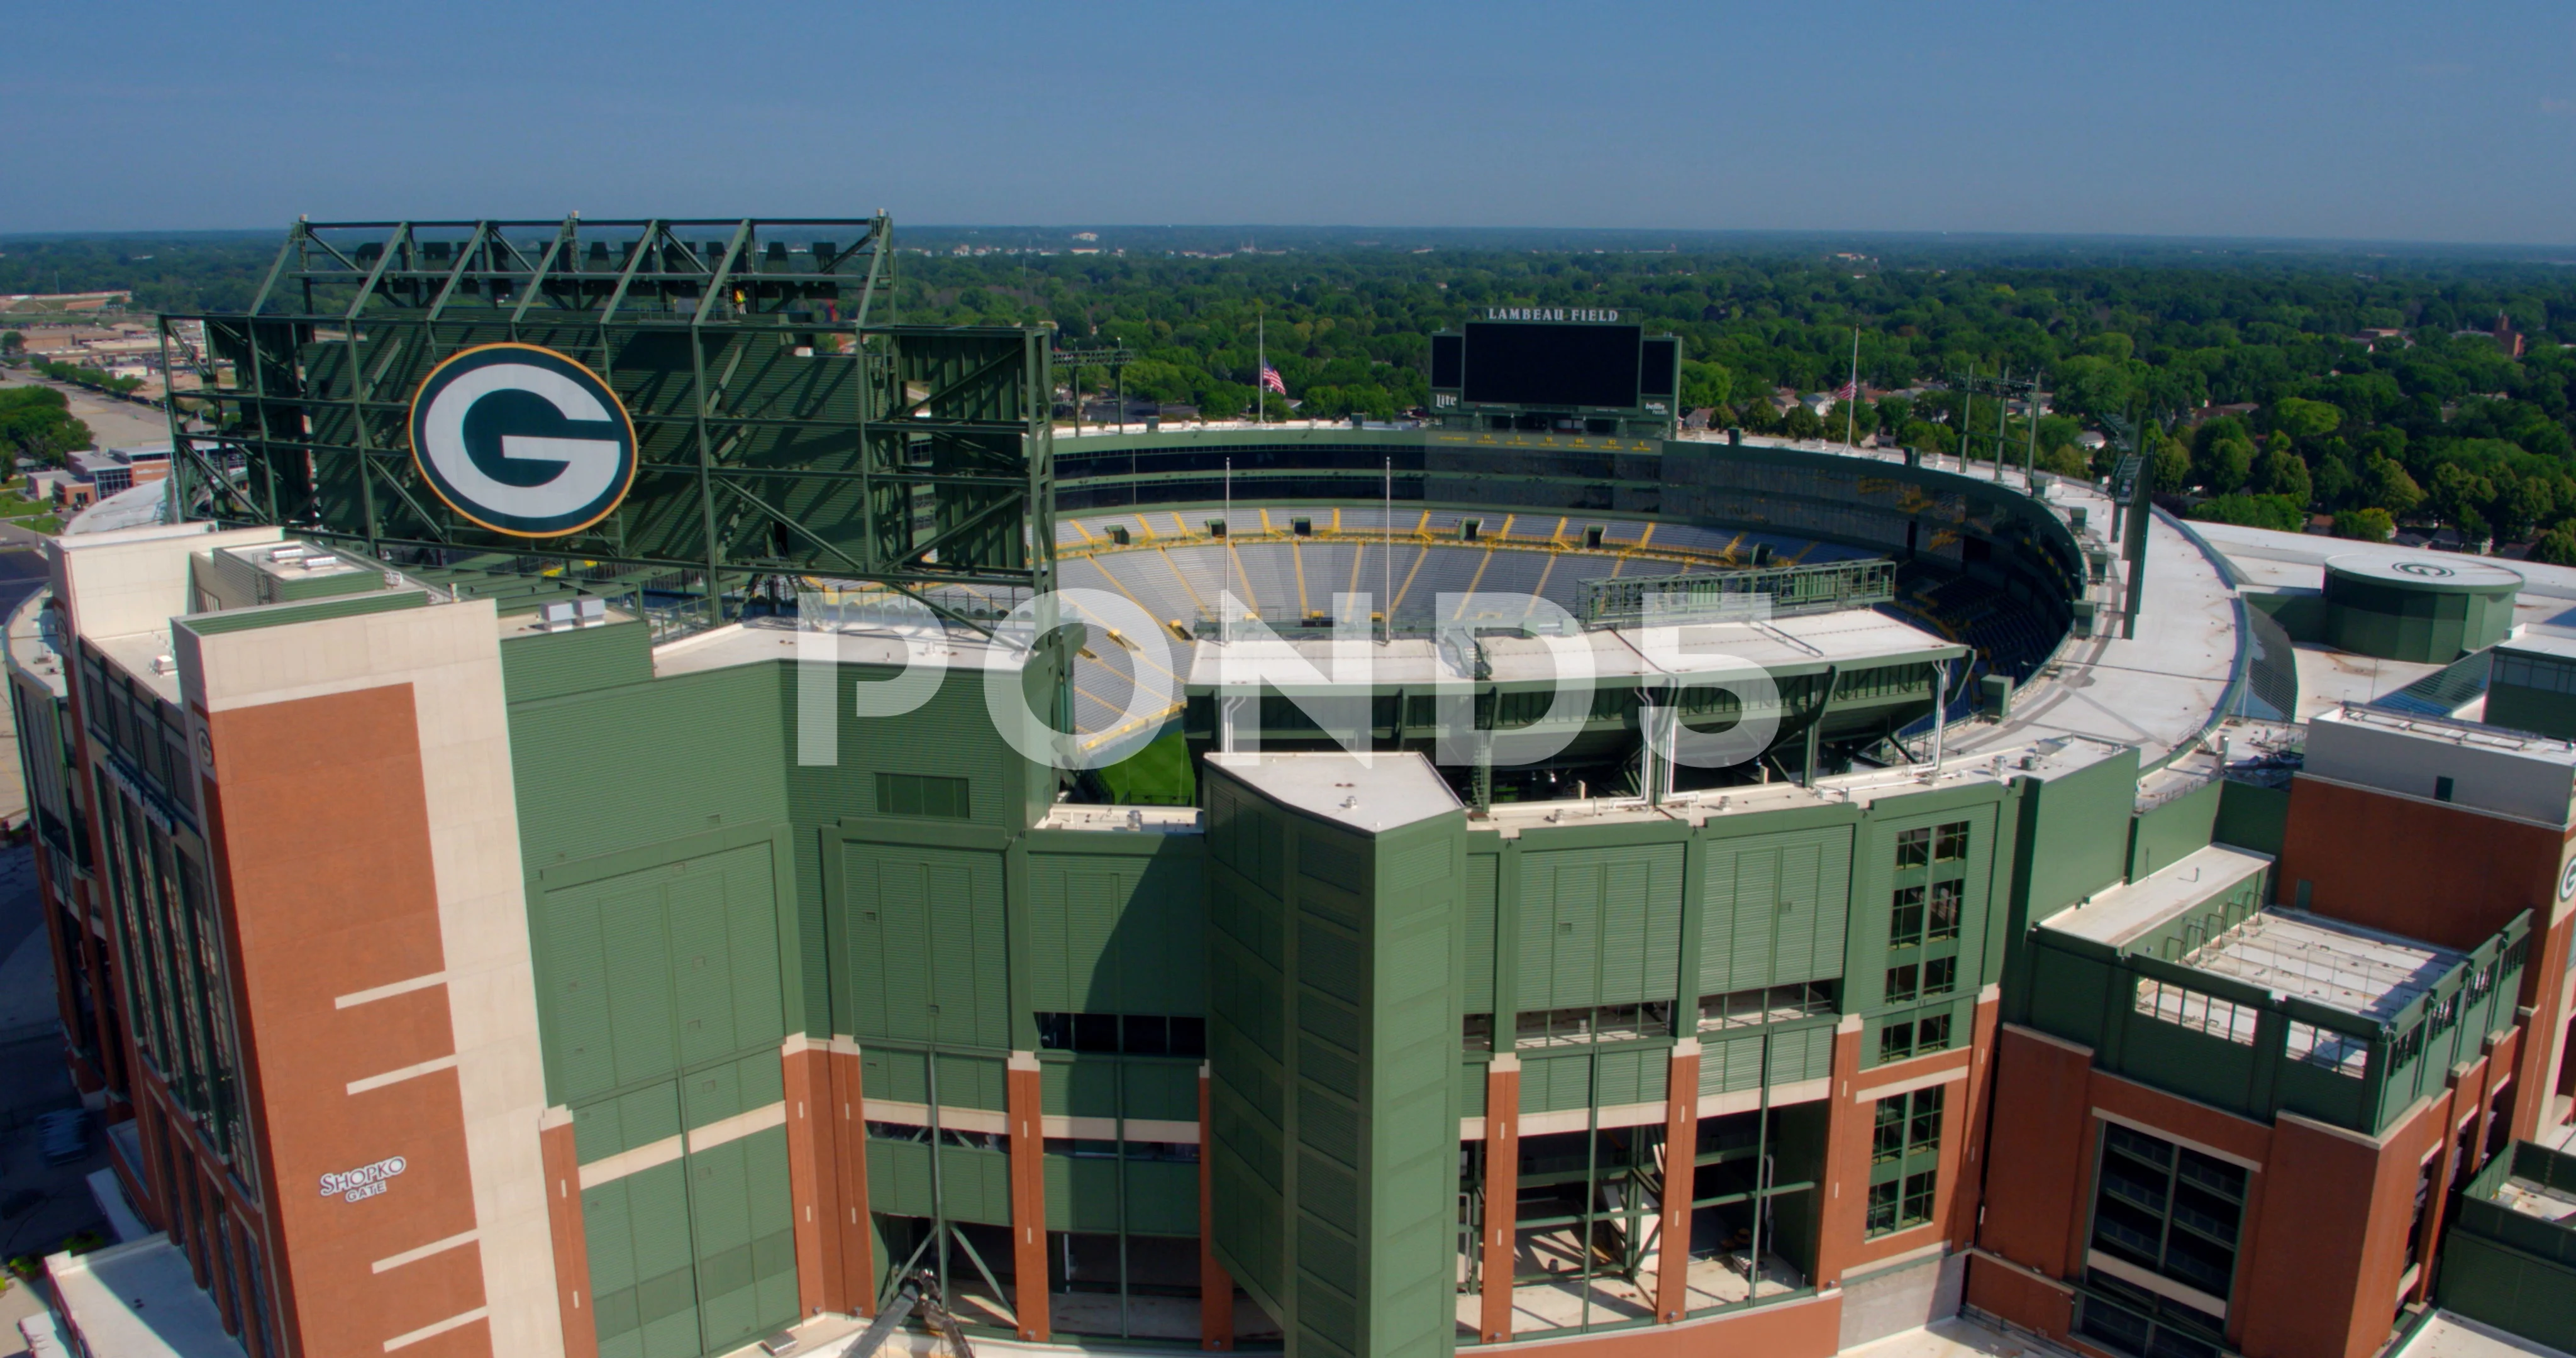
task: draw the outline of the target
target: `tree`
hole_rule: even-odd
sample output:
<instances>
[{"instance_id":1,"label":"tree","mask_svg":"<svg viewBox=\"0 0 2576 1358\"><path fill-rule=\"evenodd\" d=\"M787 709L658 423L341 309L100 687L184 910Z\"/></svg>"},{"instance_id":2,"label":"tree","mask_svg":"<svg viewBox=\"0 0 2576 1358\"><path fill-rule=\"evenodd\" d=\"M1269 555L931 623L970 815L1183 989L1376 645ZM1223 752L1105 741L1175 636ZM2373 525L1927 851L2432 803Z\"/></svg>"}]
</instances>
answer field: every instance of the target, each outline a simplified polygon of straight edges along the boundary
<instances>
[{"instance_id":1,"label":"tree","mask_svg":"<svg viewBox=\"0 0 2576 1358\"><path fill-rule=\"evenodd\" d=\"M25 386L0 389L0 445L15 458L29 458L59 467L72 452L95 446L89 426L69 414L67 397L55 388L39 386Z\"/></svg>"},{"instance_id":2,"label":"tree","mask_svg":"<svg viewBox=\"0 0 2576 1358\"><path fill-rule=\"evenodd\" d=\"M2313 487L2311 474L2305 462L2293 452L2277 449L2263 454L2254 469L2255 489L2262 495L2290 499L2303 509L2312 499Z\"/></svg>"},{"instance_id":3,"label":"tree","mask_svg":"<svg viewBox=\"0 0 2576 1358\"><path fill-rule=\"evenodd\" d=\"M2204 501L2192 507L2188 516L2194 519L2291 532L2303 532L2306 524L2305 502L2278 495L2227 495Z\"/></svg>"},{"instance_id":4,"label":"tree","mask_svg":"<svg viewBox=\"0 0 2576 1358\"><path fill-rule=\"evenodd\" d=\"M1932 453L1947 454L1953 446L1953 437L1947 426L1920 419L1908 420L1899 428L1898 437L1901 445Z\"/></svg>"},{"instance_id":5,"label":"tree","mask_svg":"<svg viewBox=\"0 0 2576 1358\"><path fill-rule=\"evenodd\" d=\"M2424 500L2424 493L2402 465L2388 457L2374 456L2362 468L2362 491L2365 502L2395 516L2408 514Z\"/></svg>"},{"instance_id":6,"label":"tree","mask_svg":"<svg viewBox=\"0 0 2576 1358\"><path fill-rule=\"evenodd\" d=\"M16 330L0 332L0 359L13 360L21 356L25 350L24 334Z\"/></svg>"},{"instance_id":7,"label":"tree","mask_svg":"<svg viewBox=\"0 0 2576 1358\"><path fill-rule=\"evenodd\" d=\"M2192 472L2212 494L2227 494L2241 489L2252 474L2256 454L2253 444L2246 439L2231 437L2217 440L2205 446L2200 457L2194 460Z\"/></svg>"},{"instance_id":8,"label":"tree","mask_svg":"<svg viewBox=\"0 0 2576 1358\"><path fill-rule=\"evenodd\" d=\"M2576 533L2565 523L2542 534L2535 540L2525 559L2531 561L2558 566L2576 566Z\"/></svg>"},{"instance_id":9,"label":"tree","mask_svg":"<svg viewBox=\"0 0 2576 1358\"><path fill-rule=\"evenodd\" d=\"M2331 532L2334 537L2384 544L2394 533L2394 520L2386 510L2374 506L2337 512L2334 516Z\"/></svg>"},{"instance_id":10,"label":"tree","mask_svg":"<svg viewBox=\"0 0 2576 1358\"><path fill-rule=\"evenodd\" d=\"M1792 439L1811 440L1822 437L1824 431L1823 420L1807 405L1800 403L1792 407L1783 418L1782 427L1784 433Z\"/></svg>"},{"instance_id":11,"label":"tree","mask_svg":"<svg viewBox=\"0 0 2576 1358\"><path fill-rule=\"evenodd\" d=\"M1733 375L1722 364L1686 359L1682 364L1680 401L1685 410L1726 405L1733 392Z\"/></svg>"},{"instance_id":12,"label":"tree","mask_svg":"<svg viewBox=\"0 0 2576 1358\"><path fill-rule=\"evenodd\" d=\"M2289 397L2276 401L2269 411L2273 427L2294 439L2304 441L2322 437L2335 431L2342 422L2342 410L2325 402Z\"/></svg>"}]
</instances>

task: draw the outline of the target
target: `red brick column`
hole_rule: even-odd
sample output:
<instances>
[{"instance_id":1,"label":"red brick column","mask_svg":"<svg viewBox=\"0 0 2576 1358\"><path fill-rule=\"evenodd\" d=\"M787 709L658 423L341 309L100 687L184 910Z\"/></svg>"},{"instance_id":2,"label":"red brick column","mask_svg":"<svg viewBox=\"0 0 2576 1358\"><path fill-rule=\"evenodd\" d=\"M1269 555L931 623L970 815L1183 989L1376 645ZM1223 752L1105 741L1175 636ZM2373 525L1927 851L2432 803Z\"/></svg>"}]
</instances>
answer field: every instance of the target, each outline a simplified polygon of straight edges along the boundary
<instances>
[{"instance_id":1,"label":"red brick column","mask_svg":"<svg viewBox=\"0 0 2576 1358\"><path fill-rule=\"evenodd\" d=\"M1957 1172L1946 1185L1949 1199L1944 1235L1953 1248L1962 1248L1975 1243L1984 1176L1982 1170L1989 1128L1989 1087L1994 1078L2000 986L1988 986L1982 991L1972 1017L1970 1064L1964 1086L1957 1094L1965 1128Z\"/></svg>"},{"instance_id":2,"label":"red brick column","mask_svg":"<svg viewBox=\"0 0 2576 1358\"><path fill-rule=\"evenodd\" d=\"M853 1315L874 1316L876 1285L870 1205L862 1057L852 1038L834 1037L827 1061L833 1116L839 1120L833 1140L840 1186L837 1230L841 1236L840 1262L842 1293Z\"/></svg>"},{"instance_id":3,"label":"red brick column","mask_svg":"<svg viewBox=\"0 0 2576 1358\"><path fill-rule=\"evenodd\" d=\"M1036 1342L1051 1341L1048 1303L1041 1097L1041 1071L1034 1052L1014 1052L1009 1059L1007 1086L1011 1196L1016 1275L1014 1305L1021 1339Z\"/></svg>"},{"instance_id":4,"label":"red brick column","mask_svg":"<svg viewBox=\"0 0 2576 1358\"><path fill-rule=\"evenodd\" d=\"M1687 1314L1689 1253L1695 1173L1697 1107L1700 1083L1701 1048L1697 1038L1683 1038L1673 1047L1668 1074L1666 1142L1662 1192L1656 1308L1661 1322L1676 1323Z\"/></svg>"},{"instance_id":5,"label":"red brick column","mask_svg":"<svg viewBox=\"0 0 2576 1358\"><path fill-rule=\"evenodd\" d=\"M1516 1250L1517 1169L1519 1140L1517 1131L1520 1069L1516 1055L1500 1052L1488 1066L1485 1126L1486 1153L1485 1208L1482 1240L1480 1338L1488 1343L1509 1341L1512 1331L1512 1280Z\"/></svg>"},{"instance_id":6,"label":"red brick column","mask_svg":"<svg viewBox=\"0 0 2576 1358\"><path fill-rule=\"evenodd\" d=\"M811 1315L827 1311L846 1313L851 1309L845 1291L841 1253L845 1235L839 1203L840 1159L833 1141L840 1122L832 1087L828 1047L799 1033L787 1039L781 1054L787 1121L787 1147L800 1314Z\"/></svg>"},{"instance_id":7,"label":"red brick column","mask_svg":"<svg viewBox=\"0 0 2576 1358\"><path fill-rule=\"evenodd\" d=\"M549 1109L540 1124L540 1145L565 1354L567 1358L597 1358L598 1349L592 1299L588 1294L589 1273L574 1128L568 1108Z\"/></svg>"},{"instance_id":8,"label":"red brick column","mask_svg":"<svg viewBox=\"0 0 2576 1358\"><path fill-rule=\"evenodd\" d=\"M1815 1286L1838 1286L1845 1270L1854 1264L1865 1237L1870 1119L1856 1115L1851 1096L1858 1075L1863 1024L1858 1015L1846 1016L1835 1032L1832 1063L1832 1091L1829 1101L1825 1169L1826 1191L1818 1236Z\"/></svg>"},{"instance_id":9,"label":"red brick column","mask_svg":"<svg viewBox=\"0 0 2576 1358\"><path fill-rule=\"evenodd\" d=\"M1233 1279L1217 1259L1213 1247L1213 1229L1209 1068L1204 1062L1199 1066L1197 1096L1199 1136L1198 1178L1199 1200L1199 1237L1202 1349L1209 1351L1230 1351L1234 1348Z\"/></svg>"}]
</instances>

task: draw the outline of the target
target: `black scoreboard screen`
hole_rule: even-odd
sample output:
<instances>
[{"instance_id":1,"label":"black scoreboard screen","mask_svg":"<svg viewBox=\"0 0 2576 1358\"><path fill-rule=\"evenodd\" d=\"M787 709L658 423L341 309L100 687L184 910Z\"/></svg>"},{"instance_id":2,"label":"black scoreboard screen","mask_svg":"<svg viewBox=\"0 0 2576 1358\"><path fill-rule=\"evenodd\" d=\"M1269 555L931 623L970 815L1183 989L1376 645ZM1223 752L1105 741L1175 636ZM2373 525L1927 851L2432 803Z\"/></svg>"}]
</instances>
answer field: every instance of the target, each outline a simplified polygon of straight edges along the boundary
<instances>
[{"instance_id":1,"label":"black scoreboard screen","mask_svg":"<svg viewBox=\"0 0 2576 1358\"><path fill-rule=\"evenodd\" d=\"M1561 324L1470 320L1463 328L1463 371L1459 385L1469 404L1613 408L1634 408L1640 401L1642 327L1632 324ZM1442 356L1434 349L1435 371Z\"/></svg>"}]
</instances>

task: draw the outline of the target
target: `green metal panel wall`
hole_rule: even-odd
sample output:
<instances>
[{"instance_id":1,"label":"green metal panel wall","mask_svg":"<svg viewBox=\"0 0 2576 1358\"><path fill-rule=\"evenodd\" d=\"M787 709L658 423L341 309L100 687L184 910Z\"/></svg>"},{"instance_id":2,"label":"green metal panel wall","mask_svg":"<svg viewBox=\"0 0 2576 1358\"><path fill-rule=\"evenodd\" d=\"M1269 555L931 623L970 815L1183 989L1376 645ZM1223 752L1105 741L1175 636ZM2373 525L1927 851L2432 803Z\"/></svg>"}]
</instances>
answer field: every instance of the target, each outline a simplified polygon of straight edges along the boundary
<instances>
[{"instance_id":1,"label":"green metal panel wall","mask_svg":"<svg viewBox=\"0 0 2576 1358\"><path fill-rule=\"evenodd\" d=\"M653 679L649 630L642 622L622 621L598 626L547 633L529 633L505 639L500 647L505 697L513 703L589 690L644 683Z\"/></svg>"},{"instance_id":2,"label":"green metal panel wall","mask_svg":"<svg viewBox=\"0 0 2576 1358\"><path fill-rule=\"evenodd\" d=\"M1292 1348L1305 1353L1446 1355L1454 1350L1458 1034L1465 947L1458 900L1465 871L1464 817L1453 813L1374 837L1269 802L1222 767L1209 767L1205 787L1209 799L1211 1139L1215 1249L1267 1309L1283 1321Z\"/></svg>"},{"instance_id":3,"label":"green metal panel wall","mask_svg":"<svg viewBox=\"0 0 2576 1358\"><path fill-rule=\"evenodd\" d=\"M1707 842L1699 956L1699 995L1713 995L1766 986L1832 979L1843 975L1850 901L1852 829L1846 825L1762 835L1739 835Z\"/></svg>"},{"instance_id":4,"label":"green metal panel wall","mask_svg":"<svg viewBox=\"0 0 2576 1358\"><path fill-rule=\"evenodd\" d=\"M2482 719L2486 723L2539 734L2559 739L2576 739L2576 698L2566 693L2503 682L2490 682Z\"/></svg>"},{"instance_id":5,"label":"green metal panel wall","mask_svg":"<svg viewBox=\"0 0 2576 1358\"><path fill-rule=\"evenodd\" d=\"M1029 853L1031 994L1029 1007L1038 1011L1188 1015L1204 1013L1203 872L1193 839L1174 836L1117 835L1092 837L1159 853Z\"/></svg>"},{"instance_id":6,"label":"green metal panel wall","mask_svg":"<svg viewBox=\"0 0 2576 1358\"><path fill-rule=\"evenodd\" d=\"M683 1165L674 1161L585 1190L581 1199L595 1321L602 1358L698 1358L704 1351L698 1317L696 1264L689 1227L687 1178Z\"/></svg>"},{"instance_id":7,"label":"green metal panel wall","mask_svg":"<svg viewBox=\"0 0 2576 1358\"><path fill-rule=\"evenodd\" d=\"M2002 983L2002 1018L2026 1023L2029 1010L2027 950L2031 926L2091 894L2124 879L2128 854L2128 823L2133 813L2140 765L2136 750L2128 749L2055 778L2015 778L2017 805L2012 885L1995 921L2001 948L1989 956L1982 981Z\"/></svg>"},{"instance_id":8,"label":"green metal panel wall","mask_svg":"<svg viewBox=\"0 0 2576 1358\"><path fill-rule=\"evenodd\" d=\"M2212 841L2277 856L2285 837L2289 803L2289 790L2230 780L2222 780L2219 806L2212 828Z\"/></svg>"},{"instance_id":9,"label":"green metal panel wall","mask_svg":"<svg viewBox=\"0 0 2576 1358\"><path fill-rule=\"evenodd\" d=\"M771 847L765 841L544 893L533 925L542 1031L550 1097L572 1107L747 1053L765 1053L772 1065L785 1029L778 954L778 909Z\"/></svg>"},{"instance_id":10,"label":"green metal panel wall","mask_svg":"<svg viewBox=\"0 0 2576 1358\"><path fill-rule=\"evenodd\" d=\"M1685 849L1681 843L1661 843L1614 848L1545 850L1520 854L1516 1004L1524 1012L1670 999L1675 995Z\"/></svg>"},{"instance_id":11,"label":"green metal panel wall","mask_svg":"<svg viewBox=\"0 0 2576 1358\"><path fill-rule=\"evenodd\" d=\"M2133 882L2210 844L2222 794L2223 780L2213 780L2209 784L2167 801L2133 818L2126 877Z\"/></svg>"},{"instance_id":12,"label":"green metal panel wall","mask_svg":"<svg viewBox=\"0 0 2576 1358\"><path fill-rule=\"evenodd\" d=\"M863 1044L873 1038L1008 1050L1011 1033L1002 854L966 850L850 842L841 847L848 917L846 964L838 978L843 988L836 1000Z\"/></svg>"}]
</instances>

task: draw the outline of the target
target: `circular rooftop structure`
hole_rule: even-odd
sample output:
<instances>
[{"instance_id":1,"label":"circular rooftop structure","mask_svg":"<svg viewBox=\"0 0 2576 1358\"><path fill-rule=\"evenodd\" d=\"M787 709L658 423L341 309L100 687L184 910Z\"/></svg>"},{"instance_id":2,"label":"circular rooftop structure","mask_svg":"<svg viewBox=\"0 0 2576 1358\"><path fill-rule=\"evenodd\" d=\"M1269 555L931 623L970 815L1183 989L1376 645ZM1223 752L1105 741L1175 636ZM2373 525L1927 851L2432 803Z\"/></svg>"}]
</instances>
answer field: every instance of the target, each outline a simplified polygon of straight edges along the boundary
<instances>
[{"instance_id":1,"label":"circular rooftop structure","mask_svg":"<svg viewBox=\"0 0 2576 1358\"><path fill-rule=\"evenodd\" d=\"M2512 624L2515 597L2524 583L2522 575L2489 561L2432 553L2349 553L2325 561L2326 640L2339 649L2384 659L2423 663L2446 663L2503 639Z\"/></svg>"}]
</instances>

